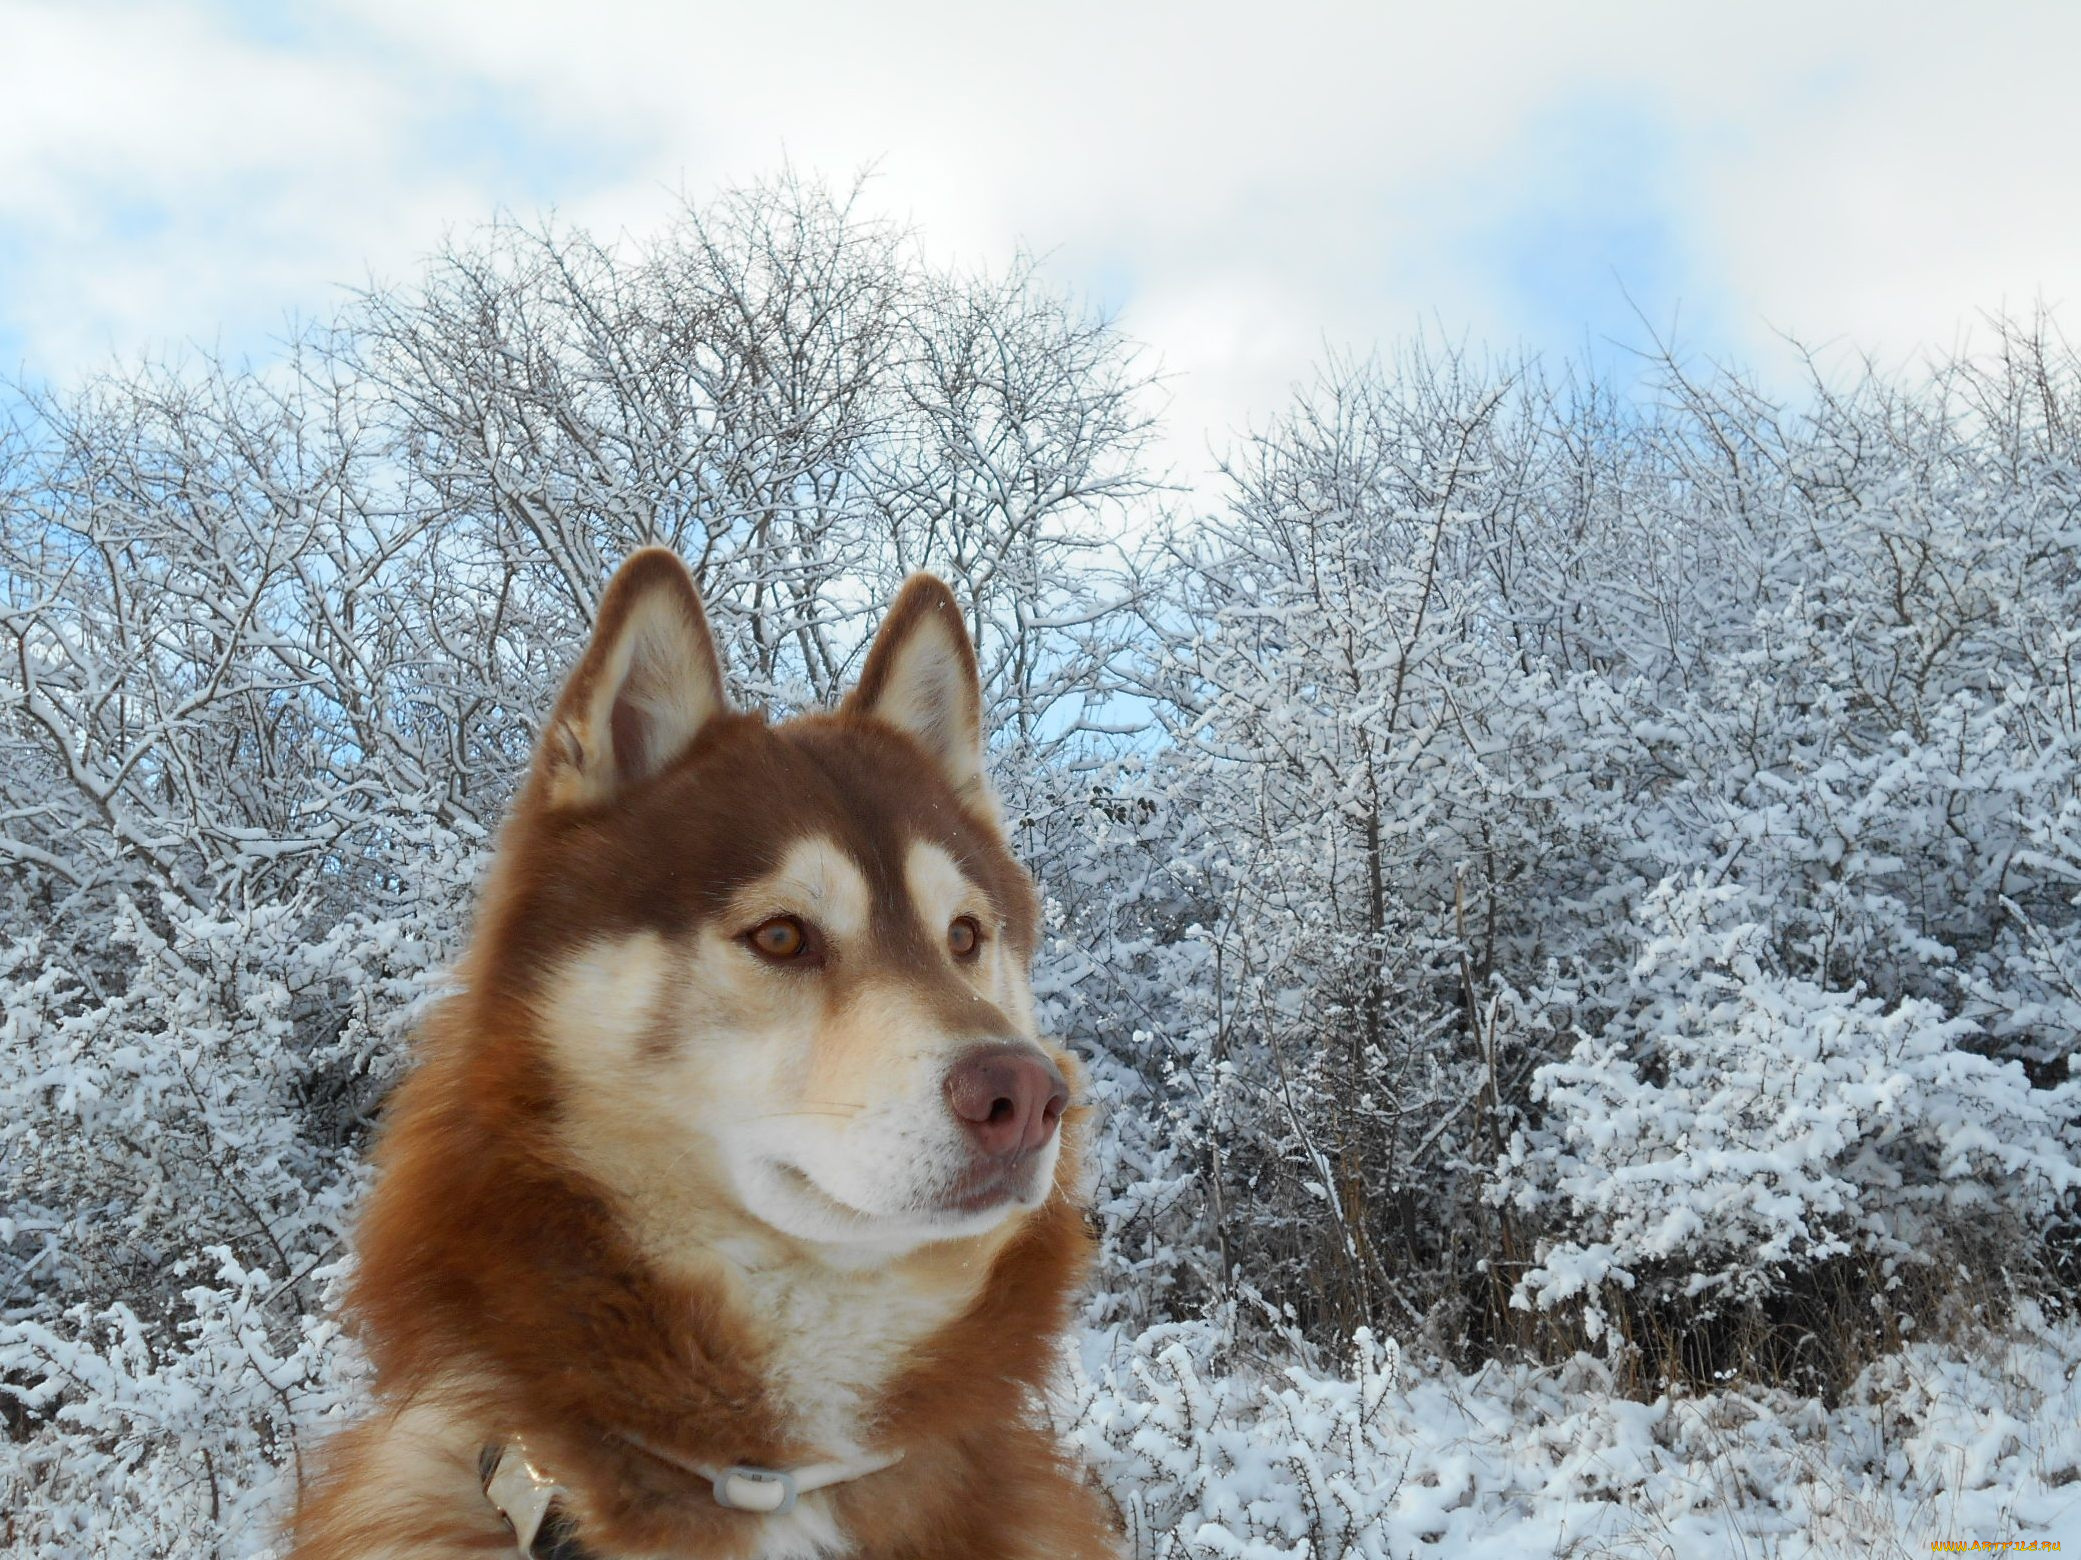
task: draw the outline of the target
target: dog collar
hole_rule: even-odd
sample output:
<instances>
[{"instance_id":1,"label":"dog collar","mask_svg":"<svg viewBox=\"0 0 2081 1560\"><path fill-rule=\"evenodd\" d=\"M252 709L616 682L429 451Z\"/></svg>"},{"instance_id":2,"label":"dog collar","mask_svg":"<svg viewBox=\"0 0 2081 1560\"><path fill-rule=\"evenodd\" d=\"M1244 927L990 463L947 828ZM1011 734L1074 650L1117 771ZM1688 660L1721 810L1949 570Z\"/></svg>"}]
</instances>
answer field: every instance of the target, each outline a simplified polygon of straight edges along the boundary
<instances>
[{"instance_id":1,"label":"dog collar","mask_svg":"<svg viewBox=\"0 0 2081 1560\"><path fill-rule=\"evenodd\" d=\"M569 1506L569 1492L534 1465L519 1442L486 1447L479 1457L484 1492L514 1533L518 1554L528 1560L586 1560L586 1551L578 1544ZM800 1496L887 1469L903 1459L902 1450L854 1460L828 1460L791 1469L772 1469L743 1464L720 1468L685 1461L624 1432L623 1438L648 1454L708 1480L715 1502L723 1508L761 1515L783 1515L794 1509Z\"/></svg>"}]
</instances>

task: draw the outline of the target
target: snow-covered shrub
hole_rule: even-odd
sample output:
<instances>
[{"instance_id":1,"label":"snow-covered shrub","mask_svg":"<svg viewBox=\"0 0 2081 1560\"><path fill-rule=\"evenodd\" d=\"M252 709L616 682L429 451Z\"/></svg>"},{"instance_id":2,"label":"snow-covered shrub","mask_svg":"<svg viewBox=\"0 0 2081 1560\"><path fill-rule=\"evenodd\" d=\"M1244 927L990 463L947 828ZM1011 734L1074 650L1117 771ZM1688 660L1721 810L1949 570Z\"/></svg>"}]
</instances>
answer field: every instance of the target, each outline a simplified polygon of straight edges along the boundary
<instances>
[{"instance_id":1,"label":"snow-covered shrub","mask_svg":"<svg viewBox=\"0 0 2081 1560\"><path fill-rule=\"evenodd\" d=\"M357 1138L340 1127L371 1110L402 1061L403 1039L453 950L452 932L422 921L347 920L316 928L300 906L266 905L210 917L176 902L162 906L163 933L126 901L108 929L113 953L130 961L117 990L99 995L30 941L0 955L0 1235L13 1279L0 1320L0 1372L13 1400L15 1499L31 1551L180 1553L214 1530L266 1529L275 1467L293 1476L303 1445L351 1364L326 1310L359 1177Z\"/></svg>"},{"instance_id":2,"label":"snow-covered shrub","mask_svg":"<svg viewBox=\"0 0 2081 1560\"><path fill-rule=\"evenodd\" d=\"M1889 1002L1786 973L1764 908L1742 887L1692 881L1662 883L1642 903L1642 942L1620 1016L1532 1075L1540 1127L1515 1135L1508 1151L1517 1202L1545 1232L1535 1264L1522 1275L1513 1303L1545 1309L1571 1300L1583 1306L1592 1338L1604 1332L1611 1296L1638 1286L1703 1302L1698 1312L1765 1297L1803 1271L1855 1253L1883 1267L1934 1261L1960 1226L2042 1222L2081 1178L2061 1135L2072 1092L2035 1090L2017 1062L1991 1059L1965 1046L1975 1026L1916 996Z\"/></svg>"},{"instance_id":3,"label":"snow-covered shrub","mask_svg":"<svg viewBox=\"0 0 2081 1560\"><path fill-rule=\"evenodd\" d=\"M1908 1560L1928 1553L1932 1536L2006 1540L2059 1536L2081 1508L2081 1323L2048 1319L2024 1301L2005 1335L1972 1330L1951 1344L1917 1341L1857 1372L1831 1407L1777 1387L1739 1381L1633 1399L1613 1364L1583 1354L1557 1366L1494 1362L1464 1373L1362 1333L1344 1357L1269 1369L1238 1353L1233 1325L1218 1316L1162 1326L1138 1336L1111 1330L1087 1333L1072 1369L1061 1421L1120 1507L1134 1560L1248 1556L1250 1560L1403 1560L1423 1556L1781 1557L1785 1560Z\"/></svg>"},{"instance_id":4,"label":"snow-covered shrub","mask_svg":"<svg viewBox=\"0 0 2081 1560\"><path fill-rule=\"evenodd\" d=\"M53 1323L0 1324L0 1369L33 1385L18 1396L20 1424L0 1487L9 1510L7 1537L22 1554L167 1556L204 1553L261 1554L295 1489L303 1453L328 1413L344 1411L355 1362L333 1321L295 1286L266 1271L242 1269L226 1247L212 1247L219 1269L188 1272L175 1309L150 1324L119 1302L97 1311L84 1302L60 1313Z\"/></svg>"},{"instance_id":5,"label":"snow-covered shrub","mask_svg":"<svg viewBox=\"0 0 2081 1560\"><path fill-rule=\"evenodd\" d=\"M1312 1332L1332 1337L1366 1324L1423 1327L1458 1286L1459 1251L1485 1242L1489 1217L1466 1170L1489 1131L1484 1097L1492 1055L1469 1020L1469 996L1516 919L1506 900L1530 834L1510 792L1520 711L1509 653L1480 631L1486 592L1467 567L1487 526L1510 504L1523 424L1507 419L1511 382L1458 361L1417 359L1399 380L1342 368L1230 462L1225 509L1167 537L1167 594L1150 605L1145 687L1155 698L1165 743L1148 767L1189 800L1169 871L1190 870L1197 911L1185 937L1203 946L1201 1024L1175 1042L1190 1056L1183 1069L1220 1118L1206 1157L1204 1207L1227 1269L1302 1309Z\"/></svg>"},{"instance_id":6,"label":"snow-covered shrub","mask_svg":"<svg viewBox=\"0 0 2081 1560\"><path fill-rule=\"evenodd\" d=\"M2073 1062L2081 1053L2081 801L2081 799L2062 786L2036 787L2018 799L2016 829L2021 841L2013 860L2027 879L2002 888L2000 930L1983 956L1963 979L1970 1011L2007 1054L2015 1055L2040 1082L2055 1088L2077 1076ZM2064 762L2050 766L2065 779ZM2070 1145L2081 1146L2081 1136L2070 1136Z\"/></svg>"},{"instance_id":7,"label":"snow-covered shrub","mask_svg":"<svg viewBox=\"0 0 2081 1560\"><path fill-rule=\"evenodd\" d=\"M1398 1380L1400 1351L1361 1328L1352 1341L1350 1375L1321 1375L1295 1364L1278 1383L1262 1383L1236 1371L1229 1325L1203 1322L1160 1325L1129 1338L1086 1337L1085 1358L1072 1360L1069 1407L1077 1438L1096 1476L1113 1495L1133 1554L1169 1560L1219 1556L1247 1560L1383 1555L1410 1532L1410 1512L1395 1509L1401 1452L1383 1408Z\"/></svg>"}]
</instances>

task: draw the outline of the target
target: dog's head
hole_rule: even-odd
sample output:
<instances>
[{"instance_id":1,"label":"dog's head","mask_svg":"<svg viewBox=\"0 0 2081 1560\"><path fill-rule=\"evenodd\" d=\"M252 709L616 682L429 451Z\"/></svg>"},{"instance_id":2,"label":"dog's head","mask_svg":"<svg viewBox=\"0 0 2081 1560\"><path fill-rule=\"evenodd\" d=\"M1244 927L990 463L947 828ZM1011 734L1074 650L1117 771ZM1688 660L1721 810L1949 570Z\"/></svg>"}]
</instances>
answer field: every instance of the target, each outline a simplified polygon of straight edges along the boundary
<instances>
[{"instance_id":1,"label":"dog's head","mask_svg":"<svg viewBox=\"0 0 2081 1560\"><path fill-rule=\"evenodd\" d=\"M953 597L937 579L915 576L898 595L842 708L778 725L729 709L714 645L691 579L672 553L650 549L629 559L604 593L594 635L545 728L486 911L498 981L519 992L548 1073L539 1090L559 1134L605 1179L645 1200L722 1199L763 1225L805 1241L889 1252L992 1230L1045 1201L1054 1183L1070 1061L1036 1036L1028 971L1037 936L1037 896L1005 842L982 769L981 702L974 654Z\"/></svg>"}]
</instances>

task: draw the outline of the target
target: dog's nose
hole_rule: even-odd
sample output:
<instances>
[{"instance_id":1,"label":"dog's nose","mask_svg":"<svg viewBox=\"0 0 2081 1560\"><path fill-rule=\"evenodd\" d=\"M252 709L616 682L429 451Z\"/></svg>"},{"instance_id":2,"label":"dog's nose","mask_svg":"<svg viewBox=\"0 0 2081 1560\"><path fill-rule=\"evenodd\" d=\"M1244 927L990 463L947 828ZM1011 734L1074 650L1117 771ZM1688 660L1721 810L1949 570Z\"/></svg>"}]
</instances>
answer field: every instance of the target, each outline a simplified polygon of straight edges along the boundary
<instances>
[{"instance_id":1,"label":"dog's nose","mask_svg":"<svg viewBox=\"0 0 2081 1560\"><path fill-rule=\"evenodd\" d=\"M1000 1158L1016 1157L1042 1147L1054 1133L1068 1102L1068 1087L1061 1073L1043 1054L1023 1046L990 1046L971 1051L956 1062L946 1076L945 1091L953 1112L983 1154Z\"/></svg>"}]
</instances>

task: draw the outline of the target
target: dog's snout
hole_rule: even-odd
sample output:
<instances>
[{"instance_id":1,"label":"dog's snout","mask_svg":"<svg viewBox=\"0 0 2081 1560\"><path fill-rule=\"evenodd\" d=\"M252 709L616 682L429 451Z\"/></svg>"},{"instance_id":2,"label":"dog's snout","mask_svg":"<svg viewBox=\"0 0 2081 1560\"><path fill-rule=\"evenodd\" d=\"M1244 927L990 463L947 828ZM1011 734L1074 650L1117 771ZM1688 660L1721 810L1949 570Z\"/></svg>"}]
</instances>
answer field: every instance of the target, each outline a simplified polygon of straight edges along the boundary
<instances>
[{"instance_id":1,"label":"dog's snout","mask_svg":"<svg viewBox=\"0 0 2081 1560\"><path fill-rule=\"evenodd\" d=\"M1068 1087L1060 1071L1043 1054L1024 1046L991 1046L969 1052L953 1065L946 1076L945 1091L953 1112L983 1155L1008 1159L1044 1147L1055 1131L1068 1102Z\"/></svg>"}]
</instances>

